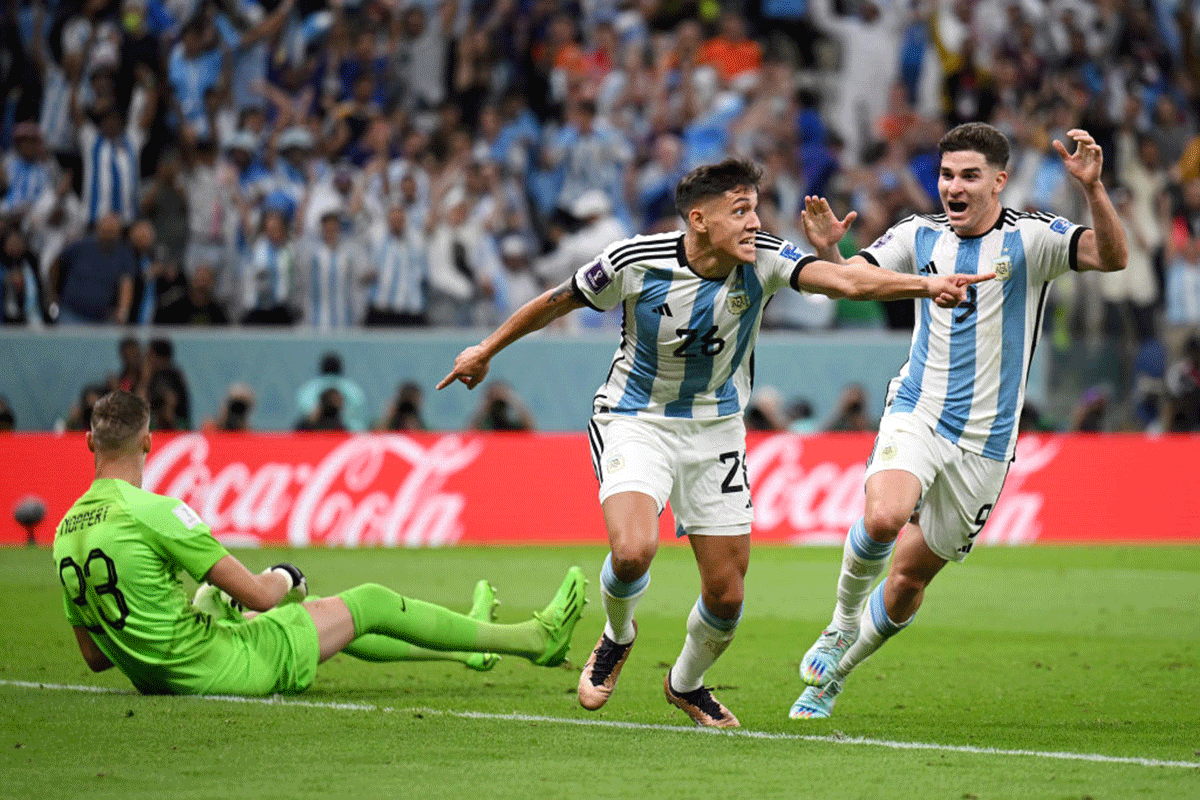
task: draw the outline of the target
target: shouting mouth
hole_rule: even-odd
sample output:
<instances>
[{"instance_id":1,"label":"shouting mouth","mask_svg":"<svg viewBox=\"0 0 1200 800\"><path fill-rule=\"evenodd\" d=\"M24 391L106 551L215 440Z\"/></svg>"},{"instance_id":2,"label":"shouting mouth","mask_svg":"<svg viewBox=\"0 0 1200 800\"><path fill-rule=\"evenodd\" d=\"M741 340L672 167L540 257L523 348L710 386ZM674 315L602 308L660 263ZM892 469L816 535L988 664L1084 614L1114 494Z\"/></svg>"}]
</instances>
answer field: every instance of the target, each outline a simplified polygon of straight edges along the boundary
<instances>
[{"instance_id":1,"label":"shouting mouth","mask_svg":"<svg viewBox=\"0 0 1200 800\"><path fill-rule=\"evenodd\" d=\"M959 201L947 200L947 207L949 211L956 214L960 214L966 211L968 207L968 203L964 201Z\"/></svg>"}]
</instances>

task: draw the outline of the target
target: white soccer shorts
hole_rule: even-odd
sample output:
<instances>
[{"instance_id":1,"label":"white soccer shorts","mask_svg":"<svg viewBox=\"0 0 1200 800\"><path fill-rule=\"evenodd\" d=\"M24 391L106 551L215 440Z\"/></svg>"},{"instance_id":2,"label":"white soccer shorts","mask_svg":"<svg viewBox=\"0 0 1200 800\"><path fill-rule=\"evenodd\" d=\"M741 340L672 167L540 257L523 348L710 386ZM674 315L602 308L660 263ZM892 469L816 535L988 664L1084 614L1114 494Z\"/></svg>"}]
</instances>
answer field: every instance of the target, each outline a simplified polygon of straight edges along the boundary
<instances>
[{"instance_id":1,"label":"white soccer shorts","mask_svg":"<svg viewBox=\"0 0 1200 800\"><path fill-rule=\"evenodd\" d=\"M669 500L676 522L676 536L691 534L729 536L750 534L754 513L745 465L745 428L740 416L708 420L646 418L600 413L593 417L588 427L593 463L600 486L600 503L617 492L637 491L655 498L660 514Z\"/></svg>"},{"instance_id":2,"label":"white soccer shorts","mask_svg":"<svg viewBox=\"0 0 1200 800\"><path fill-rule=\"evenodd\" d=\"M962 561L969 553L998 499L1008 471L1009 463L987 458L964 450L937 433L925 423L910 413L896 413L883 416L864 478L882 471L896 469L907 471L920 479L922 493L917 508L925 541L935 554L949 561Z\"/></svg>"}]
</instances>

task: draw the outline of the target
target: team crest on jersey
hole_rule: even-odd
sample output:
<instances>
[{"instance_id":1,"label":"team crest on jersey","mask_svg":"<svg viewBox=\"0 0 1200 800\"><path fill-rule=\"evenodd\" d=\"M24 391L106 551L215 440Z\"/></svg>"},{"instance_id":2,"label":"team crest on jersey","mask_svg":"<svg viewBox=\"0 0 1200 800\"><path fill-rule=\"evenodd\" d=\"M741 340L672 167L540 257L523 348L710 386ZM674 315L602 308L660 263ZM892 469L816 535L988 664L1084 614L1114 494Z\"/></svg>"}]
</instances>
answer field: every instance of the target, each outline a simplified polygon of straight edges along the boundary
<instances>
[{"instance_id":1,"label":"team crest on jersey","mask_svg":"<svg viewBox=\"0 0 1200 800\"><path fill-rule=\"evenodd\" d=\"M593 292L598 293L608 285L611 281L611 277L607 274L599 260L598 260L586 269L584 276L587 283Z\"/></svg>"},{"instance_id":2,"label":"team crest on jersey","mask_svg":"<svg viewBox=\"0 0 1200 800\"><path fill-rule=\"evenodd\" d=\"M733 314L740 315L749 308L749 297L744 289L739 288L733 291L729 292L726 298L726 307Z\"/></svg>"},{"instance_id":3,"label":"team crest on jersey","mask_svg":"<svg viewBox=\"0 0 1200 800\"><path fill-rule=\"evenodd\" d=\"M898 453L898 449L896 443L889 442L881 449L880 454L881 460L886 463L895 459Z\"/></svg>"},{"instance_id":4,"label":"team crest on jersey","mask_svg":"<svg viewBox=\"0 0 1200 800\"><path fill-rule=\"evenodd\" d=\"M993 270L996 275L996 279L1000 281L1007 281L1011 276L1012 265L1011 258L1007 256L1003 256L993 261Z\"/></svg>"},{"instance_id":5,"label":"team crest on jersey","mask_svg":"<svg viewBox=\"0 0 1200 800\"><path fill-rule=\"evenodd\" d=\"M1064 218L1058 217L1051 222L1049 226L1051 231L1060 234L1065 234L1070 228L1070 222Z\"/></svg>"},{"instance_id":6,"label":"team crest on jersey","mask_svg":"<svg viewBox=\"0 0 1200 800\"><path fill-rule=\"evenodd\" d=\"M625 466L623 457L619 455L614 455L605 462L605 471L609 473L615 472L620 470Z\"/></svg>"}]
</instances>

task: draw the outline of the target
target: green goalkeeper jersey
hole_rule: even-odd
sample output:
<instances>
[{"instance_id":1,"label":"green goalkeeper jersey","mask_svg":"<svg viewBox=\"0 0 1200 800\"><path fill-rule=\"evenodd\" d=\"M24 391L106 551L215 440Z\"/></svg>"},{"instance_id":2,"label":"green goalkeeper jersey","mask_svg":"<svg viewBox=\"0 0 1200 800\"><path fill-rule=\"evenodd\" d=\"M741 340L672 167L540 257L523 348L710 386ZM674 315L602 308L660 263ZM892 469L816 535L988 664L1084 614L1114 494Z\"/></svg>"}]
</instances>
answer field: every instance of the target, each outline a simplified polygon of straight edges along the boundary
<instances>
[{"instance_id":1,"label":"green goalkeeper jersey","mask_svg":"<svg viewBox=\"0 0 1200 800\"><path fill-rule=\"evenodd\" d=\"M184 569L198 582L227 552L193 510L180 500L151 493L118 479L97 479L64 516L55 533L53 555L63 589L64 609L70 625L87 627L99 649L144 693L178 692L183 685L201 693L219 669L227 651L220 644L219 626L208 616L192 607L179 576Z\"/></svg>"}]
</instances>

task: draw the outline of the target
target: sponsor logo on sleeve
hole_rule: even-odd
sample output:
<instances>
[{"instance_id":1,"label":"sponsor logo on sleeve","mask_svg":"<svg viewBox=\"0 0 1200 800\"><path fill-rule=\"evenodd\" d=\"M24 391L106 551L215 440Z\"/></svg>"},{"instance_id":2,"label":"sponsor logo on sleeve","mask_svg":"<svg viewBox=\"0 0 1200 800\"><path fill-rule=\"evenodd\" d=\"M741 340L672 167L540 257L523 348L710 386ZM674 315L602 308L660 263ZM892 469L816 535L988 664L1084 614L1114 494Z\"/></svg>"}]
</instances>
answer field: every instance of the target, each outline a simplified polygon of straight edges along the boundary
<instances>
[{"instance_id":1,"label":"sponsor logo on sleeve","mask_svg":"<svg viewBox=\"0 0 1200 800\"><path fill-rule=\"evenodd\" d=\"M1071 223L1064 218L1058 217L1051 222L1049 228L1054 232L1060 234L1064 234L1071 228Z\"/></svg>"},{"instance_id":2,"label":"sponsor logo on sleeve","mask_svg":"<svg viewBox=\"0 0 1200 800\"><path fill-rule=\"evenodd\" d=\"M202 522L198 514L189 506L185 503L181 503L172 510L172 512L188 530L193 529Z\"/></svg>"},{"instance_id":3,"label":"sponsor logo on sleeve","mask_svg":"<svg viewBox=\"0 0 1200 800\"><path fill-rule=\"evenodd\" d=\"M804 255L795 245L789 242L785 244L779 256L797 263Z\"/></svg>"},{"instance_id":4,"label":"sponsor logo on sleeve","mask_svg":"<svg viewBox=\"0 0 1200 800\"><path fill-rule=\"evenodd\" d=\"M598 260L586 268L584 275L585 280L589 287L594 293L598 293L611 283L612 278L604 269L600 261Z\"/></svg>"}]
</instances>

